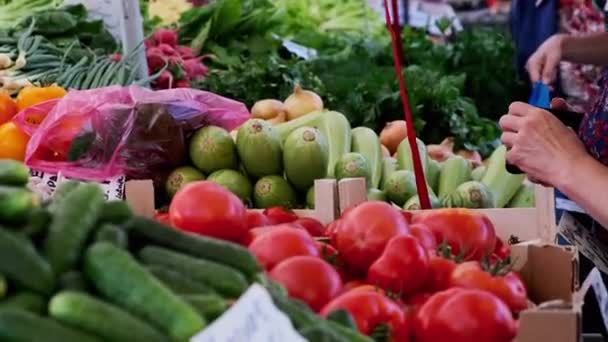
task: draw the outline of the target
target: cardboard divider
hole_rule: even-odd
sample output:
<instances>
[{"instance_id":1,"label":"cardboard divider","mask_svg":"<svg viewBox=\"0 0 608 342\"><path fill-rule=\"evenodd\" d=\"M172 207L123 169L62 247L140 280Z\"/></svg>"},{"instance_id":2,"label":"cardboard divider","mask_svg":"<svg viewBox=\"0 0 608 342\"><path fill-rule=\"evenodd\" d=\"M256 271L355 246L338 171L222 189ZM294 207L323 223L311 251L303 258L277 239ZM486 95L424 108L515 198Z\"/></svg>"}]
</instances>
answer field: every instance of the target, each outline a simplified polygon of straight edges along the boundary
<instances>
[{"instance_id":1,"label":"cardboard divider","mask_svg":"<svg viewBox=\"0 0 608 342\"><path fill-rule=\"evenodd\" d=\"M581 304L576 302L577 298L576 293L578 289L578 254L576 248L550 245L537 241L532 241L512 246L512 257L514 261L514 270L518 271L526 286L530 299L537 305L520 313L518 334L514 342L536 342L540 341L563 342L578 342L581 335L581 315L580 310Z\"/></svg>"},{"instance_id":2,"label":"cardboard divider","mask_svg":"<svg viewBox=\"0 0 608 342\"><path fill-rule=\"evenodd\" d=\"M508 240L512 235L518 238L522 241L535 240L539 239L544 242L555 242L557 231L557 227L555 221L555 209L554 192L553 188L549 188L537 185L535 187L535 200L536 206L533 208L504 208L482 209L472 209L488 216L494 224L497 234L504 240ZM339 181L338 185L340 213L348 208L361 203L367 200L367 192L364 178L347 178Z\"/></svg>"}]
</instances>

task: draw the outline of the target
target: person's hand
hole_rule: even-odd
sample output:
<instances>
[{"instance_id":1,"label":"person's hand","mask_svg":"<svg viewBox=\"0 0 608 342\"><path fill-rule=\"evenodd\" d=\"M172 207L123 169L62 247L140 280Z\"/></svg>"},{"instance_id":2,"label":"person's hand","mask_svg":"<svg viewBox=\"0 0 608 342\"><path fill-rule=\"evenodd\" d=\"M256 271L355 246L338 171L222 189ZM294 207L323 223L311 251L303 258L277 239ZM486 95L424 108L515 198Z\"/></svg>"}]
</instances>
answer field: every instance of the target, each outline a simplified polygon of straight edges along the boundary
<instances>
[{"instance_id":1,"label":"person's hand","mask_svg":"<svg viewBox=\"0 0 608 342\"><path fill-rule=\"evenodd\" d=\"M529 58L526 65L531 81L533 82L541 81L548 85L552 84L556 78L558 66L562 58L562 46L565 35L563 34L558 34L551 37L538 47L538 48Z\"/></svg>"},{"instance_id":2,"label":"person's hand","mask_svg":"<svg viewBox=\"0 0 608 342\"><path fill-rule=\"evenodd\" d=\"M579 161L588 156L584 146L574 131L564 125L548 111L520 102L514 102L509 108L509 113L500 118L499 124L503 132L501 139L508 149L507 156L507 161L521 169L533 181L552 186L559 184L568 174L572 167ZM554 101L554 105L565 105L563 101Z\"/></svg>"}]
</instances>

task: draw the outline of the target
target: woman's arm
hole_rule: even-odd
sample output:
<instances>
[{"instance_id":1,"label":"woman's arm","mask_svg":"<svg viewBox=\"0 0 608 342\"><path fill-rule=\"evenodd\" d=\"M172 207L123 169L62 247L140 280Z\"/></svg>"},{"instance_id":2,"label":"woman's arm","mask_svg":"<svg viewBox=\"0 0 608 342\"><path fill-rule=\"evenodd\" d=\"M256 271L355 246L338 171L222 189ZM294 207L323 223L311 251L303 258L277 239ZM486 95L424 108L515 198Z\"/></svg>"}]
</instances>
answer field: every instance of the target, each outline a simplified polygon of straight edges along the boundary
<instances>
[{"instance_id":1,"label":"woman's arm","mask_svg":"<svg viewBox=\"0 0 608 342\"><path fill-rule=\"evenodd\" d=\"M575 63L584 64L591 64L600 66L604 66L608 65L608 32L603 32L581 36L561 35L562 56L563 60Z\"/></svg>"},{"instance_id":2,"label":"woman's arm","mask_svg":"<svg viewBox=\"0 0 608 342\"><path fill-rule=\"evenodd\" d=\"M545 41L529 58L526 65L532 83L540 80L547 84L551 84L556 79L559 62L564 60L581 64L593 64L603 66L608 64L608 33L597 33L580 36L576 36L565 34L556 34Z\"/></svg>"},{"instance_id":3,"label":"woman's arm","mask_svg":"<svg viewBox=\"0 0 608 342\"><path fill-rule=\"evenodd\" d=\"M560 179L555 186L569 198L575 202L604 227L608 227L608 167L595 160L590 156L588 156L574 165L570 165L561 176Z\"/></svg>"}]
</instances>

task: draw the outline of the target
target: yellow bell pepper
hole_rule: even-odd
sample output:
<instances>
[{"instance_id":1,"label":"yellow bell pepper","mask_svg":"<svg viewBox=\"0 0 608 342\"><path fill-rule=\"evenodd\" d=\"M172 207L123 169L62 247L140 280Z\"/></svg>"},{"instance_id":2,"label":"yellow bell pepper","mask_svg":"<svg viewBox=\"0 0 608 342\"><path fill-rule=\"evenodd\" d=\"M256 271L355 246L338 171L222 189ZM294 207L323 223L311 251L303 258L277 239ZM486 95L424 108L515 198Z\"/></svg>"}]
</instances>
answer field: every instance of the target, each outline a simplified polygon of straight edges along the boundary
<instances>
[{"instance_id":1,"label":"yellow bell pepper","mask_svg":"<svg viewBox=\"0 0 608 342\"><path fill-rule=\"evenodd\" d=\"M23 88L19 93L16 99L16 103L18 111L25 109L46 101L58 98L65 96L67 92L64 88L54 85L46 87L34 87L32 86Z\"/></svg>"}]
</instances>

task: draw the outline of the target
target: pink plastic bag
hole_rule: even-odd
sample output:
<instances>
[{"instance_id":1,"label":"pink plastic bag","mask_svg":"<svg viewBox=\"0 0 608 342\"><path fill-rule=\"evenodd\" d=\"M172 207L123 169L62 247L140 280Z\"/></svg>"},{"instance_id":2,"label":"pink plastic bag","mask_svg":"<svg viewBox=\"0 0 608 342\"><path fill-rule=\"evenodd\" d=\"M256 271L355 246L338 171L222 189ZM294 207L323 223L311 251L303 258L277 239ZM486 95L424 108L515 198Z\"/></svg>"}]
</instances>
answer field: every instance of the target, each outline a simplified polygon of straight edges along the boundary
<instances>
[{"instance_id":1,"label":"pink plastic bag","mask_svg":"<svg viewBox=\"0 0 608 342\"><path fill-rule=\"evenodd\" d=\"M13 120L32 137L27 147L25 161L28 166L41 171L57 173L61 171L64 176L88 180L101 181L125 174L128 179L152 179L159 181L174 168L185 163L188 157L187 140L194 131L206 125L220 126L230 131L248 119L251 115L244 104L208 92L184 88L154 91L136 86L124 87L115 86L105 88L82 91L71 90L63 99L45 102L40 107L22 111ZM36 120L32 123L28 117L49 108L53 108L38 126Z\"/></svg>"}]
</instances>

